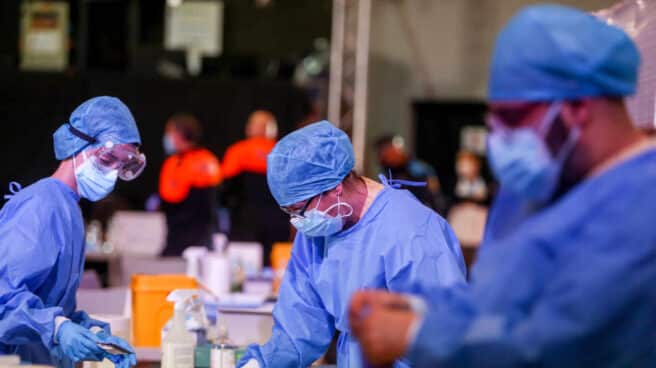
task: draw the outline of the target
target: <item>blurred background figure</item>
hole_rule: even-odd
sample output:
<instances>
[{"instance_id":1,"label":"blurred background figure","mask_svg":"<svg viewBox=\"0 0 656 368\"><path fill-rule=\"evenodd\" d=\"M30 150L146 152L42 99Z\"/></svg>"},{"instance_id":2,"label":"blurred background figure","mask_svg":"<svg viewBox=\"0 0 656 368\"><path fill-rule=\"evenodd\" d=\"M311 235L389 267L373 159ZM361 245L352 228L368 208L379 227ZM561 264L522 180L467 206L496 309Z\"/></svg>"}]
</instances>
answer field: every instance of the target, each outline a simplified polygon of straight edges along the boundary
<instances>
[{"instance_id":1,"label":"blurred background figure","mask_svg":"<svg viewBox=\"0 0 656 368\"><path fill-rule=\"evenodd\" d=\"M263 265L270 265L270 252L275 241L288 241L290 227L285 215L279 209L267 186L266 178L267 156L276 143L278 129L275 117L271 112L263 110L257 110L249 115L245 130L246 139L240 141L228 147L224 156L222 164L222 173L225 180L221 187L221 203L229 209L231 224L229 234L230 240L248 241L256 241L263 245Z\"/></svg>"},{"instance_id":2,"label":"blurred background figure","mask_svg":"<svg viewBox=\"0 0 656 368\"><path fill-rule=\"evenodd\" d=\"M485 202L488 198L488 190L487 185L481 174L482 163L480 157L469 151L463 150L458 153L456 160L456 167L457 181L455 189L455 195L458 200L462 200L476 202Z\"/></svg>"},{"instance_id":3,"label":"blurred background figure","mask_svg":"<svg viewBox=\"0 0 656 368\"><path fill-rule=\"evenodd\" d=\"M482 174L482 160L472 151L462 149L457 153L455 164L457 179L454 191L454 200L448 211L447 220L452 227L461 244L463 252L467 265L471 266L475 260L477 250L482 241L488 213L489 193L488 186Z\"/></svg>"},{"instance_id":4,"label":"blurred background figure","mask_svg":"<svg viewBox=\"0 0 656 368\"><path fill-rule=\"evenodd\" d=\"M395 135L386 135L377 139L375 144L379 166L382 174L386 176L390 175L394 179L406 180L422 182L426 182L427 186L408 186L404 188L411 192L425 205L433 209L440 214L444 214L446 207L446 202L441 192L439 179L434 169L428 164L418 159L412 157L407 151L404 140L401 136Z\"/></svg>"},{"instance_id":5,"label":"blurred background figure","mask_svg":"<svg viewBox=\"0 0 656 368\"><path fill-rule=\"evenodd\" d=\"M162 200L162 209L165 213L168 231L162 256L180 256L188 246L202 246L211 247L211 236L217 226L215 210L216 196L216 188L221 180L221 175L219 161L213 153L200 146L202 135L202 129L198 121L192 114L175 114L167 120L163 142L164 151L170 156L165 160L161 170L159 186L159 193Z\"/></svg>"},{"instance_id":6,"label":"blurred background figure","mask_svg":"<svg viewBox=\"0 0 656 368\"><path fill-rule=\"evenodd\" d=\"M266 174L266 157L275 144L278 131L276 119L271 112L264 110L257 110L249 115L245 130L246 139L240 141L228 147L225 154L221 165L223 177L226 179L234 177L244 172L248 172L256 174Z\"/></svg>"}]
</instances>

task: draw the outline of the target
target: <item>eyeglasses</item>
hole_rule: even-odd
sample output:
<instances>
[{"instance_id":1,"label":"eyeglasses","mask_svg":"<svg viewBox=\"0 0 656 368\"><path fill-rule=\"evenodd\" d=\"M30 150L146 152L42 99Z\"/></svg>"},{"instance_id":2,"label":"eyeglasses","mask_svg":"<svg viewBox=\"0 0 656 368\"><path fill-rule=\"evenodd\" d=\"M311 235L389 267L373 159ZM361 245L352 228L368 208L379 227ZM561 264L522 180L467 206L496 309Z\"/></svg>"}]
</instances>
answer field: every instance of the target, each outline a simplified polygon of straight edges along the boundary
<instances>
[{"instance_id":1,"label":"eyeglasses","mask_svg":"<svg viewBox=\"0 0 656 368\"><path fill-rule=\"evenodd\" d=\"M292 217L299 217L303 218L307 209L312 201L317 196L314 196L305 201L305 202L300 210L291 209L288 207L282 207L281 205L280 209L285 213Z\"/></svg>"}]
</instances>

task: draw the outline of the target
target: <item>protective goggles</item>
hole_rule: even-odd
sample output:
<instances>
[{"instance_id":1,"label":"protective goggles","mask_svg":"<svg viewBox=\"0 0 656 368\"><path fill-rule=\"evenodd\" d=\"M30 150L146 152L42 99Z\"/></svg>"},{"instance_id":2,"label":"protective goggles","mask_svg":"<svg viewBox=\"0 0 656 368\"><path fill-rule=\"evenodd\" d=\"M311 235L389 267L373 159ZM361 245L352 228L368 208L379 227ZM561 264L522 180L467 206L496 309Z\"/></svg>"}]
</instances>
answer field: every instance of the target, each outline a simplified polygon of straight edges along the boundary
<instances>
[{"instance_id":1,"label":"protective goggles","mask_svg":"<svg viewBox=\"0 0 656 368\"><path fill-rule=\"evenodd\" d=\"M118 170L118 177L125 181L130 181L138 177L143 171L146 165L146 157L135 145L129 144L118 144L108 139L90 156L94 158L92 162L96 165L98 169L105 173L113 170ZM69 122L68 126L71 133L76 136L92 144L100 143L99 140L84 133L74 127Z\"/></svg>"},{"instance_id":2,"label":"protective goggles","mask_svg":"<svg viewBox=\"0 0 656 368\"><path fill-rule=\"evenodd\" d=\"M146 158L144 154L139 152L138 148L130 144L118 144L108 141L95 152L92 155L96 158L94 162L102 172L106 172L114 170L118 170L118 177L125 181L131 181L140 175L143 171L146 165Z\"/></svg>"}]
</instances>

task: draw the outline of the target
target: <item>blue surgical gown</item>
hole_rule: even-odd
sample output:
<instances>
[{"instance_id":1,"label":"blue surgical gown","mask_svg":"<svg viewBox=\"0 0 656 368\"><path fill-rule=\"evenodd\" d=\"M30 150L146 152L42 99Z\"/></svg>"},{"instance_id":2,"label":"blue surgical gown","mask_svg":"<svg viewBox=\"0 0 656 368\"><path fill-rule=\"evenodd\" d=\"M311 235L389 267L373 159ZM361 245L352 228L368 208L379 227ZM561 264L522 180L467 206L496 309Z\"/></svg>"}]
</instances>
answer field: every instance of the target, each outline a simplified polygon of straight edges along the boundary
<instances>
[{"instance_id":1,"label":"blue surgical gown","mask_svg":"<svg viewBox=\"0 0 656 368\"><path fill-rule=\"evenodd\" d=\"M18 354L24 362L65 365L66 359L59 354L51 355L53 347L54 319L58 316L70 316L75 310L76 304L75 299L84 260L84 232L83 219L78 204L79 196L60 181L52 178L45 178L25 188L13 196L0 211L0 354Z\"/></svg>"},{"instance_id":2,"label":"blue surgical gown","mask_svg":"<svg viewBox=\"0 0 656 368\"><path fill-rule=\"evenodd\" d=\"M336 330L340 331L337 349L339 367L354 367L360 359L359 347L350 333L347 318L349 301L353 292L363 288L377 288L416 294L428 297L441 287L464 283L466 270L459 243L448 224L438 215L422 205L407 191L386 186L378 195L360 220L352 227L333 236L312 238L297 234L288 266L280 289L278 302L274 309L274 324L271 338L264 346L250 346L241 364L255 358L261 367L307 367L325 352ZM398 362L397 366L404 367L404 363Z\"/></svg>"},{"instance_id":3,"label":"blue surgical gown","mask_svg":"<svg viewBox=\"0 0 656 368\"><path fill-rule=\"evenodd\" d=\"M409 359L416 367L656 367L656 229L654 212L656 208L656 150L649 150L579 184L542 209L525 211L519 215L495 210L528 209L519 202L496 202L484 245L473 268L469 287L445 289L429 300L431 306L410 349Z\"/></svg>"}]
</instances>

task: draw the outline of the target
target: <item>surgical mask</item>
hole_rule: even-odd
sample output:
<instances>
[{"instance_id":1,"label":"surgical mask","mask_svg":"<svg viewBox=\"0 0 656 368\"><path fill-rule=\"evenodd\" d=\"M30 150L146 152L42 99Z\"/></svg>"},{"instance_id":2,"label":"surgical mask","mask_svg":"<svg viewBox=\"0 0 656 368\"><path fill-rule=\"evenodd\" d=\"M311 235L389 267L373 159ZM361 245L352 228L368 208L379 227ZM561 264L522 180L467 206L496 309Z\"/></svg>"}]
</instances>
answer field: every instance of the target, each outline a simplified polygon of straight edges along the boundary
<instances>
[{"instance_id":1,"label":"surgical mask","mask_svg":"<svg viewBox=\"0 0 656 368\"><path fill-rule=\"evenodd\" d=\"M329 236L337 233L342 230L344 225L343 218L350 216L353 212L353 207L349 204L341 201L338 195L338 202L323 211L317 209L320 203L322 197L320 197L319 201L314 209L307 211L303 217L295 216L290 219L290 223L299 231L305 235L311 237L318 237ZM333 208L338 208L338 216L332 216L328 214ZM348 209L348 213L344 214L340 214L339 208L343 206Z\"/></svg>"},{"instance_id":2,"label":"surgical mask","mask_svg":"<svg viewBox=\"0 0 656 368\"><path fill-rule=\"evenodd\" d=\"M118 176L118 170L109 170L105 172L99 169L99 165L93 162L96 158L95 156L87 157L85 152L83 152L85 159L83 164L77 168L75 156L73 158L73 162L78 191L79 195L91 201L97 201L103 199L114 189Z\"/></svg>"},{"instance_id":3,"label":"surgical mask","mask_svg":"<svg viewBox=\"0 0 656 368\"><path fill-rule=\"evenodd\" d=\"M492 170L502 186L529 200L539 203L543 203L551 199L558 185L564 163L572 152L580 135L580 128L572 128L564 144L554 157L550 152L545 142L546 137L560 112L562 104L558 102L552 104L539 125L537 131L529 127L523 127L515 129L509 129L494 121L490 122L494 129L488 139L489 160Z\"/></svg>"},{"instance_id":4,"label":"surgical mask","mask_svg":"<svg viewBox=\"0 0 656 368\"><path fill-rule=\"evenodd\" d=\"M167 155L172 155L176 153L177 151L173 142L172 138L169 134L165 134L163 137L163 146L164 150Z\"/></svg>"}]
</instances>

